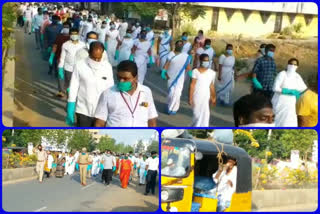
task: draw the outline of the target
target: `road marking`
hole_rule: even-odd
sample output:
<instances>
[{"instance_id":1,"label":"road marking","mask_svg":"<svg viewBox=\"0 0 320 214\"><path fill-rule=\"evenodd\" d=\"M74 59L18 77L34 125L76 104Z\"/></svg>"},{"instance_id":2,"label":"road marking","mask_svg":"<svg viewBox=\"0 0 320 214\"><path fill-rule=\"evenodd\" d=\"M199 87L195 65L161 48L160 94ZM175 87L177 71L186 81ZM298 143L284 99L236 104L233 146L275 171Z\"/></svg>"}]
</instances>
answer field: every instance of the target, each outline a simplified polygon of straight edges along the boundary
<instances>
[{"instance_id":1,"label":"road marking","mask_svg":"<svg viewBox=\"0 0 320 214\"><path fill-rule=\"evenodd\" d=\"M135 187L137 187L137 185L131 182L129 182L129 185L131 185ZM119 182L120 180L120 179L115 177L112 177L118 180Z\"/></svg>"},{"instance_id":2,"label":"road marking","mask_svg":"<svg viewBox=\"0 0 320 214\"><path fill-rule=\"evenodd\" d=\"M40 208L34 211L35 212L39 212L43 210L47 209L47 207L44 207Z\"/></svg>"},{"instance_id":3,"label":"road marking","mask_svg":"<svg viewBox=\"0 0 320 214\"><path fill-rule=\"evenodd\" d=\"M97 183L94 183L96 182L93 183L82 188L82 190L83 190Z\"/></svg>"}]
</instances>

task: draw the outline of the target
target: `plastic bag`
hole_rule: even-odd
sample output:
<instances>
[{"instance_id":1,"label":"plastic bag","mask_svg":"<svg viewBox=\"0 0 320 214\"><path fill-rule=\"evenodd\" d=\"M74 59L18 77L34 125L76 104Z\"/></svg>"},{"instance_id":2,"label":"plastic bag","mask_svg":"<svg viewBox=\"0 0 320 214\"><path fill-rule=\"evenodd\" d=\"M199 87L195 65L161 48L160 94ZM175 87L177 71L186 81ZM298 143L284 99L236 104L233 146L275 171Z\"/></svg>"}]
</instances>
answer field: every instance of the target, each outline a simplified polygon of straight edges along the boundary
<instances>
[{"instance_id":1,"label":"plastic bag","mask_svg":"<svg viewBox=\"0 0 320 214\"><path fill-rule=\"evenodd\" d=\"M214 182L211 177L197 176L195 176L195 179L194 188L196 188L200 190L208 191L212 189L216 186Z\"/></svg>"}]
</instances>

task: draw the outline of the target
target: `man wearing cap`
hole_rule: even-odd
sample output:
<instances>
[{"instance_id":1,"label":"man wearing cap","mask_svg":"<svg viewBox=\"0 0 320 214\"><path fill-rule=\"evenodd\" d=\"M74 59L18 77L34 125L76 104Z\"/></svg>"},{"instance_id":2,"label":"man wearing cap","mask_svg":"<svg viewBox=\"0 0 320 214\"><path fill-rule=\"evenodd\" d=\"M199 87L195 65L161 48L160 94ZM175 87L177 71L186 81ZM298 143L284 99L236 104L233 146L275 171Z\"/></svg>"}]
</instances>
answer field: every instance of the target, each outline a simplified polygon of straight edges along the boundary
<instances>
[{"instance_id":1,"label":"man wearing cap","mask_svg":"<svg viewBox=\"0 0 320 214\"><path fill-rule=\"evenodd\" d=\"M43 150L41 145L38 145L38 149L34 148L33 151L36 154L37 158L36 171L38 175L39 181L42 182L44 172L44 168L45 162L47 158L47 153Z\"/></svg>"},{"instance_id":2,"label":"man wearing cap","mask_svg":"<svg viewBox=\"0 0 320 214\"><path fill-rule=\"evenodd\" d=\"M86 186L86 181L87 167L89 163L90 165L89 155L87 154L87 150L86 148L82 148L82 152L79 156L77 163L79 164L80 172L80 179L81 185Z\"/></svg>"},{"instance_id":3,"label":"man wearing cap","mask_svg":"<svg viewBox=\"0 0 320 214\"><path fill-rule=\"evenodd\" d=\"M151 157L149 157L146 161L146 166L147 174L146 178L147 182L146 186L146 190L144 194L144 195L148 195L151 189L151 192L154 196L155 192L156 180L157 173L159 166L159 159L157 156L157 152L153 151L151 153Z\"/></svg>"}]
</instances>

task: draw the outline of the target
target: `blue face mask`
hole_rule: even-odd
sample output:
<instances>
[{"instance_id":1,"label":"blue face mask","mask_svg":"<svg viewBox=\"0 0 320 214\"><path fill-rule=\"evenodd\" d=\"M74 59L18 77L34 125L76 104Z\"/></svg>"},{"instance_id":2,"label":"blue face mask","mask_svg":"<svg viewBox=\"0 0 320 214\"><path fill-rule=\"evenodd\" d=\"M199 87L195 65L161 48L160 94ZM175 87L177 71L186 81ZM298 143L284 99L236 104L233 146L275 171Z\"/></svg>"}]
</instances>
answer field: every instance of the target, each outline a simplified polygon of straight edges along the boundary
<instances>
[{"instance_id":1,"label":"blue face mask","mask_svg":"<svg viewBox=\"0 0 320 214\"><path fill-rule=\"evenodd\" d=\"M169 35L168 30L165 30L164 33L167 37Z\"/></svg>"},{"instance_id":2,"label":"blue face mask","mask_svg":"<svg viewBox=\"0 0 320 214\"><path fill-rule=\"evenodd\" d=\"M187 36L183 36L180 38L184 41L187 41L188 37Z\"/></svg>"},{"instance_id":3,"label":"blue face mask","mask_svg":"<svg viewBox=\"0 0 320 214\"><path fill-rule=\"evenodd\" d=\"M210 62L208 61L203 61L201 64L201 66L205 68L209 68L210 64Z\"/></svg>"},{"instance_id":4,"label":"blue face mask","mask_svg":"<svg viewBox=\"0 0 320 214\"><path fill-rule=\"evenodd\" d=\"M126 33L125 37L131 38L131 34L130 33Z\"/></svg>"},{"instance_id":5,"label":"blue face mask","mask_svg":"<svg viewBox=\"0 0 320 214\"><path fill-rule=\"evenodd\" d=\"M267 57L268 56L272 58L274 57L274 52L270 51L268 51L267 53Z\"/></svg>"},{"instance_id":6,"label":"blue face mask","mask_svg":"<svg viewBox=\"0 0 320 214\"><path fill-rule=\"evenodd\" d=\"M82 153L82 155L85 155L87 153Z\"/></svg>"},{"instance_id":7,"label":"blue face mask","mask_svg":"<svg viewBox=\"0 0 320 214\"><path fill-rule=\"evenodd\" d=\"M90 44L93 42L98 41L95 39L88 39L88 44L90 48Z\"/></svg>"},{"instance_id":8,"label":"blue face mask","mask_svg":"<svg viewBox=\"0 0 320 214\"><path fill-rule=\"evenodd\" d=\"M209 45L205 45L205 49L208 49L212 46Z\"/></svg>"},{"instance_id":9,"label":"blue face mask","mask_svg":"<svg viewBox=\"0 0 320 214\"><path fill-rule=\"evenodd\" d=\"M234 50L227 50L227 52L226 50L227 54L232 55L233 51Z\"/></svg>"}]
</instances>

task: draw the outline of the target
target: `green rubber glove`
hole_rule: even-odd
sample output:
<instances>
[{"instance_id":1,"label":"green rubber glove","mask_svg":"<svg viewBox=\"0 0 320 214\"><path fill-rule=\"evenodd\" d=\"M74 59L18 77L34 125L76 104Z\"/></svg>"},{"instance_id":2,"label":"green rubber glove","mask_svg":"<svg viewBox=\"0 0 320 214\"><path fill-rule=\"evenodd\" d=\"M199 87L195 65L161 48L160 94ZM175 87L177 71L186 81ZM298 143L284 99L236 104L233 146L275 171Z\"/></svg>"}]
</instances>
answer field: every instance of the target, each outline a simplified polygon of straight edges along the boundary
<instances>
[{"instance_id":1,"label":"green rubber glove","mask_svg":"<svg viewBox=\"0 0 320 214\"><path fill-rule=\"evenodd\" d=\"M47 51L49 52L47 53L51 53L52 49L52 47L48 47Z\"/></svg>"},{"instance_id":2,"label":"green rubber glove","mask_svg":"<svg viewBox=\"0 0 320 214\"><path fill-rule=\"evenodd\" d=\"M145 171L144 175L146 178L147 175L147 171Z\"/></svg>"},{"instance_id":3,"label":"green rubber glove","mask_svg":"<svg viewBox=\"0 0 320 214\"><path fill-rule=\"evenodd\" d=\"M295 96L298 100L300 97L300 92L296 90L292 89L284 88L282 90L282 94L286 95L290 95Z\"/></svg>"},{"instance_id":4,"label":"green rubber glove","mask_svg":"<svg viewBox=\"0 0 320 214\"><path fill-rule=\"evenodd\" d=\"M104 45L106 52L108 48L108 43L106 42L105 41Z\"/></svg>"},{"instance_id":5,"label":"green rubber glove","mask_svg":"<svg viewBox=\"0 0 320 214\"><path fill-rule=\"evenodd\" d=\"M113 59L118 60L119 56L119 50L117 49L115 53L115 58Z\"/></svg>"},{"instance_id":6,"label":"green rubber glove","mask_svg":"<svg viewBox=\"0 0 320 214\"><path fill-rule=\"evenodd\" d=\"M154 64L152 56L149 56L149 64L152 65Z\"/></svg>"},{"instance_id":7,"label":"green rubber glove","mask_svg":"<svg viewBox=\"0 0 320 214\"><path fill-rule=\"evenodd\" d=\"M53 61L55 56L55 53L51 52L49 60L50 67L51 66L53 65Z\"/></svg>"},{"instance_id":8,"label":"green rubber glove","mask_svg":"<svg viewBox=\"0 0 320 214\"><path fill-rule=\"evenodd\" d=\"M258 89L263 89L262 85L261 84L257 79L258 78L254 78L252 79L253 85L254 87Z\"/></svg>"},{"instance_id":9,"label":"green rubber glove","mask_svg":"<svg viewBox=\"0 0 320 214\"><path fill-rule=\"evenodd\" d=\"M40 39L42 43L44 40L44 34L41 34Z\"/></svg>"},{"instance_id":10,"label":"green rubber glove","mask_svg":"<svg viewBox=\"0 0 320 214\"><path fill-rule=\"evenodd\" d=\"M64 80L64 70L61 66L59 69L58 67L58 76L60 80Z\"/></svg>"},{"instance_id":11,"label":"green rubber glove","mask_svg":"<svg viewBox=\"0 0 320 214\"><path fill-rule=\"evenodd\" d=\"M167 70L163 69L161 72L161 78L165 80L167 80L166 74L167 72Z\"/></svg>"},{"instance_id":12,"label":"green rubber glove","mask_svg":"<svg viewBox=\"0 0 320 214\"><path fill-rule=\"evenodd\" d=\"M188 73L189 77L192 78L192 70L189 70Z\"/></svg>"},{"instance_id":13,"label":"green rubber glove","mask_svg":"<svg viewBox=\"0 0 320 214\"><path fill-rule=\"evenodd\" d=\"M71 88L67 88L66 90L69 95L70 89Z\"/></svg>"},{"instance_id":14,"label":"green rubber glove","mask_svg":"<svg viewBox=\"0 0 320 214\"><path fill-rule=\"evenodd\" d=\"M113 166L112 171L115 172L116 168L116 166Z\"/></svg>"},{"instance_id":15,"label":"green rubber glove","mask_svg":"<svg viewBox=\"0 0 320 214\"><path fill-rule=\"evenodd\" d=\"M132 61L134 61L134 55L132 54L130 54L129 60Z\"/></svg>"},{"instance_id":16,"label":"green rubber glove","mask_svg":"<svg viewBox=\"0 0 320 214\"><path fill-rule=\"evenodd\" d=\"M75 121L74 116L75 112L76 104L75 102L68 102L67 105L67 115L66 120L65 120L67 125L72 126L74 125Z\"/></svg>"},{"instance_id":17,"label":"green rubber glove","mask_svg":"<svg viewBox=\"0 0 320 214\"><path fill-rule=\"evenodd\" d=\"M27 18L26 20L26 17L23 17L23 21L26 22Z\"/></svg>"}]
</instances>

